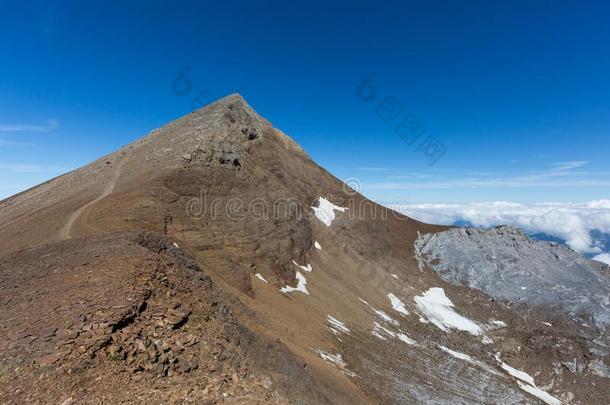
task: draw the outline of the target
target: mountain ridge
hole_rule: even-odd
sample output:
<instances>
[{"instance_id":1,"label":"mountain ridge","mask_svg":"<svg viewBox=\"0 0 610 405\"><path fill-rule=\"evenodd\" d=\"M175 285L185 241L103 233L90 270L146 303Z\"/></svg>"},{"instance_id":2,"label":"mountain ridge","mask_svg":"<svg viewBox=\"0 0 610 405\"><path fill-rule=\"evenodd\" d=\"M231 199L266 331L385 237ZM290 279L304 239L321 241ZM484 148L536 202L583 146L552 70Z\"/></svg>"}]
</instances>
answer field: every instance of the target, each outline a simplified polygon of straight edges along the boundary
<instances>
[{"instance_id":1,"label":"mountain ridge","mask_svg":"<svg viewBox=\"0 0 610 405\"><path fill-rule=\"evenodd\" d=\"M580 328L570 316L552 317L553 327L540 326L552 319L547 309L521 306L494 298L477 289L447 282L434 271L433 263L421 265L415 245L422 235L443 235L450 228L424 224L372 202L317 165L298 144L257 114L240 95L233 94L176 120L90 164L0 203L0 295L4 316L0 318L0 339L7 343L0 358L0 370L18 370L14 376L0 376L12 384L20 384L18 394L6 383L0 388L0 398L25 401L46 398L84 402L100 400L136 402L163 386L162 400L175 403L189 399L259 403L455 403L538 403L545 398L564 402L597 403L608 394L602 371L610 356L596 341L602 332ZM44 374L61 389L46 383L33 392L26 387ZM516 368L535 376L525 382L506 371ZM96 395L95 378L107 381ZM577 364L564 373L561 364Z\"/></svg>"}]
</instances>

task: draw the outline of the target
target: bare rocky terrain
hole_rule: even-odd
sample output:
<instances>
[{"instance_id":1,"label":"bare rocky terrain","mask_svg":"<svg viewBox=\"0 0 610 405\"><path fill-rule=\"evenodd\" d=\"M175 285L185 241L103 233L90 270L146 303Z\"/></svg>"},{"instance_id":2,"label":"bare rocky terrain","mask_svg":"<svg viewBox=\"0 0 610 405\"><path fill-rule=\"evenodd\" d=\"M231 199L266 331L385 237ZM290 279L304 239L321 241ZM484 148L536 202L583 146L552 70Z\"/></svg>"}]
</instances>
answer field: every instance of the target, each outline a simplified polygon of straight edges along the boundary
<instances>
[{"instance_id":1,"label":"bare rocky terrain","mask_svg":"<svg viewBox=\"0 0 610 405\"><path fill-rule=\"evenodd\" d=\"M608 266L600 262L585 258L565 245L553 242L531 240L521 229L509 227L498 227L493 229L455 229L437 234L424 236L416 242L418 253L430 267L439 273L444 280L456 284L462 284L478 289L495 298L511 301L528 303L533 307L545 307L550 311L554 310L558 315L569 314L580 321L590 323L587 327L603 331L610 322L610 280Z\"/></svg>"},{"instance_id":2,"label":"bare rocky terrain","mask_svg":"<svg viewBox=\"0 0 610 405\"><path fill-rule=\"evenodd\" d=\"M239 95L232 95L169 124L91 164L0 202L0 402L5 403L334 403L527 403L605 404L610 396L607 322L607 302L599 299L598 289L590 290L596 313L593 318L566 306L546 306L535 300L520 300L487 287L509 270L501 291L511 291L537 273L513 260L530 255L551 274L560 259L546 263L559 249L540 247L540 253L520 253L529 241L500 235L495 243L463 238L475 265L484 256L498 265L473 278L470 263L459 258L460 246L449 228L420 223L371 202L316 165L296 143L257 114ZM584 287L568 277L562 283L575 298ZM608 285L608 268L594 269L600 285ZM591 270L584 265L562 268L560 274ZM503 255L492 256L494 246L502 246ZM564 255L578 264L580 259L569 252Z\"/></svg>"}]
</instances>

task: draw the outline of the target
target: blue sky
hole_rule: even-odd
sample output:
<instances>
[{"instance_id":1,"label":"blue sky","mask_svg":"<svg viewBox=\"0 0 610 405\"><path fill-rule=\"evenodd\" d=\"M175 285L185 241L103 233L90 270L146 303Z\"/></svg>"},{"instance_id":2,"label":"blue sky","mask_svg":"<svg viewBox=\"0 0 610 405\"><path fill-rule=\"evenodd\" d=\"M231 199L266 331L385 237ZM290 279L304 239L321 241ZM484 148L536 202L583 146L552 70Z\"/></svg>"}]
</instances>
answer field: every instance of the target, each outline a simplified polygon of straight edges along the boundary
<instances>
[{"instance_id":1,"label":"blue sky","mask_svg":"<svg viewBox=\"0 0 610 405\"><path fill-rule=\"evenodd\" d=\"M356 178L366 195L385 202L468 202L504 200L525 203L557 201L586 201L610 197L610 42L609 5L602 2L461 2L445 1L365 2L226 2L144 2L6 1L0 8L0 199L87 163L192 110L192 101L201 94L216 97L239 91L256 110L299 142L318 163L342 179ZM395 133L396 124L409 115L424 129L411 146ZM446 151L434 165L418 146L431 138ZM367 102L358 96L358 86L374 72L375 99ZM172 81L185 72L193 87L185 96L172 91Z\"/></svg>"}]
</instances>

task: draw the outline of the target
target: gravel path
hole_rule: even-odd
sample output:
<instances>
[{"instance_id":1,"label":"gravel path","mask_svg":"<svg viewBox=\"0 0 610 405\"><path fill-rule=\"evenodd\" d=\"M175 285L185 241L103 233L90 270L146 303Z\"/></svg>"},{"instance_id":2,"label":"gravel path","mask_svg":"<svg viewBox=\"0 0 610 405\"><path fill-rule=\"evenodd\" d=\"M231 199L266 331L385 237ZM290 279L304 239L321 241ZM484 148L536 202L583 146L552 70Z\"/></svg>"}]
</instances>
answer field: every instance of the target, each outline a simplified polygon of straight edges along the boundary
<instances>
[{"instance_id":1,"label":"gravel path","mask_svg":"<svg viewBox=\"0 0 610 405\"><path fill-rule=\"evenodd\" d=\"M131 151L125 157L120 163L115 166L111 181L107 185L102 193L98 197L77 209L69 218L64 227L60 230L59 237L60 240L64 240L71 239L73 226L76 221L82 214L85 210L94 205L113 192L115 188L117 180L119 179L124 165L129 159Z\"/></svg>"}]
</instances>

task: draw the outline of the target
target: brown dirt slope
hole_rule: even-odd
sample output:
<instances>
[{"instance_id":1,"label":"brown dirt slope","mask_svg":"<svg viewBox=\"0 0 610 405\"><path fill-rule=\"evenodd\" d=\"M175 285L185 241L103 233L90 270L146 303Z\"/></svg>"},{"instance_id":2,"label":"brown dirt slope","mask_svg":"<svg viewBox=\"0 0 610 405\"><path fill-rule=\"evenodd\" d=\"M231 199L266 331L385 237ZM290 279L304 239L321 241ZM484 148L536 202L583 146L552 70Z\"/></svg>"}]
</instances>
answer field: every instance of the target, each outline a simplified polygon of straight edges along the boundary
<instances>
[{"instance_id":1,"label":"brown dirt slope","mask_svg":"<svg viewBox=\"0 0 610 405\"><path fill-rule=\"evenodd\" d=\"M281 344L256 335L238 322L230 305L211 279L193 260L162 238L155 235L127 233L77 239L28 250L4 257L0 264L3 317L0 332L2 363L0 402L62 402L71 398L77 402L97 402L125 400L148 402L175 402L188 398L194 401L219 401L227 397L236 402L251 403L286 403L287 398L283 391L292 379L302 383L290 385L290 396L309 398L322 402L329 401L315 389L317 384Z\"/></svg>"}]
</instances>

